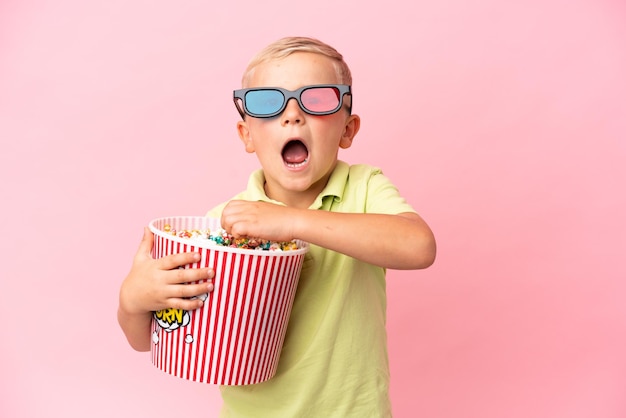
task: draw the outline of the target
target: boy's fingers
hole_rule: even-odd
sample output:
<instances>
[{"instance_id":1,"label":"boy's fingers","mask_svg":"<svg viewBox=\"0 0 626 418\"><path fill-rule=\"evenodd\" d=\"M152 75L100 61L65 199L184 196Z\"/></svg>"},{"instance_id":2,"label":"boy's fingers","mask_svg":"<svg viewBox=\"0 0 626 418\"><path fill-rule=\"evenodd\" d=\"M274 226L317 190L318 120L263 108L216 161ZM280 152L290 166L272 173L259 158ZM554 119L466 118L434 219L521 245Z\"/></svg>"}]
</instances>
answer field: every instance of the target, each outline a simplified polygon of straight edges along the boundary
<instances>
[{"instance_id":1,"label":"boy's fingers","mask_svg":"<svg viewBox=\"0 0 626 418\"><path fill-rule=\"evenodd\" d=\"M159 268L163 270L171 270L189 264L197 263L201 257L199 253L190 252L186 253L182 253L174 254L167 256L158 259Z\"/></svg>"},{"instance_id":2,"label":"boy's fingers","mask_svg":"<svg viewBox=\"0 0 626 418\"><path fill-rule=\"evenodd\" d=\"M204 282L206 283L194 284L184 284L172 286L172 296L175 298L190 298L199 296L209 293L212 283Z\"/></svg>"},{"instance_id":3,"label":"boy's fingers","mask_svg":"<svg viewBox=\"0 0 626 418\"><path fill-rule=\"evenodd\" d=\"M188 311L191 311L202 307L204 302L200 299L179 299L174 298L169 300L167 306L174 309L180 309Z\"/></svg>"},{"instance_id":4,"label":"boy's fingers","mask_svg":"<svg viewBox=\"0 0 626 418\"><path fill-rule=\"evenodd\" d=\"M167 306L176 309L193 310L201 307L206 299L206 298L201 295L206 295L214 290L213 282L209 281L204 283L196 284L179 285L172 288L174 295L167 300Z\"/></svg>"},{"instance_id":5,"label":"boy's fingers","mask_svg":"<svg viewBox=\"0 0 626 418\"><path fill-rule=\"evenodd\" d=\"M176 284L189 283L202 280L209 280L214 277L214 273L212 269L202 268L204 269L181 269L173 270L170 280L170 284Z\"/></svg>"}]
</instances>

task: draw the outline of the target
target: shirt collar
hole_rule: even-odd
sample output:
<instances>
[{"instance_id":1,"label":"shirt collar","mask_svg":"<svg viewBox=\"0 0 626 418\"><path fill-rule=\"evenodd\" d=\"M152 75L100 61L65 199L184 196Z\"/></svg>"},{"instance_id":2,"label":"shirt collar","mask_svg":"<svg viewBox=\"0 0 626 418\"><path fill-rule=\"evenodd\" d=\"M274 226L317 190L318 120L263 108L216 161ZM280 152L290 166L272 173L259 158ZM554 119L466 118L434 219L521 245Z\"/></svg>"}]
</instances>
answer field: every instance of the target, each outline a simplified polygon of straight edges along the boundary
<instances>
[{"instance_id":1,"label":"shirt collar","mask_svg":"<svg viewBox=\"0 0 626 418\"><path fill-rule=\"evenodd\" d=\"M336 165L325 187L310 207L310 209L318 209L323 208L326 197L331 197L338 202L342 200L349 173L349 165L345 162L338 160ZM265 179L262 168L255 171L250 175L248 183L248 198L252 201L263 201L278 204L283 204L270 198L266 194L264 189Z\"/></svg>"},{"instance_id":2,"label":"shirt collar","mask_svg":"<svg viewBox=\"0 0 626 418\"><path fill-rule=\"evenodd\" d=\"M334 201L339 202L342 200L349 173L349 165L342 161L338 160L336 165L325 187L310 207L312 209L329 209L324 207L324 203L330 204L330 199L324 199L328 197L332 197Z\"/></svg>"}]
</instances>

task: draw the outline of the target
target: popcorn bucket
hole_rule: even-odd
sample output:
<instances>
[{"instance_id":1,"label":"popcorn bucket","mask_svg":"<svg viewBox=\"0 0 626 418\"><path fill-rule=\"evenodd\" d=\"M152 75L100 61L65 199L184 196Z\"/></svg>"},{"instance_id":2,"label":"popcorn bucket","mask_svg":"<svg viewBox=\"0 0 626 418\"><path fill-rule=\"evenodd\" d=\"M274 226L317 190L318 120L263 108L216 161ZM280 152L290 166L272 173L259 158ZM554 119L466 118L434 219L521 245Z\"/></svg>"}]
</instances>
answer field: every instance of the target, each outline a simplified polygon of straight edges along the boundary
<instances>
[{"instance_id":1,"label":"popcorn bucket","mask_svg":"<svg viewBox=\"0 0 626 418\"><path fill-rule=\"evenodd\" d=\"M220 230L219 219L189 216L161 218L152 221L149 226L155 237L153 257L158 258L181 252L200 252L201 261L180 268L198 268L211 267L215 270L214 291L202 296L205 300L202 308L191 311L170 309L154 312L151 325L151 360L156 367L169 374L192 381L223 385L245 385L258 383L271 379L275 374L305 254L308 250L308 244L297 240L298 249L283 251L269 251L221 246L207 239L182 238L165 231L167 225L176 230Z\"/></svg>"}]
</instances>

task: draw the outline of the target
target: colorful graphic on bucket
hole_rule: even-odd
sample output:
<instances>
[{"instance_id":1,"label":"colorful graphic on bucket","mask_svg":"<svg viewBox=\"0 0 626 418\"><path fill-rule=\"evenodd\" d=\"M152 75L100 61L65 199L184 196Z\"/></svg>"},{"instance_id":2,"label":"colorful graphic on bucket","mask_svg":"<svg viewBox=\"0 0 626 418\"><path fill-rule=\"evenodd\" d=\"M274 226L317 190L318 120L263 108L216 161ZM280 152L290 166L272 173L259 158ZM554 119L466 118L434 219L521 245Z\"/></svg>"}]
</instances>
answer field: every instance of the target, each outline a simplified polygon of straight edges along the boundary
<instances>
[{"instance_id":1,"label":"colorful graphic on bucket","mask_svg":"<svg viewBox=\"0 0 626 418\"><path fill-rule=\"evenodd\" d=\"M171 332L181 327L186 327L191 322L191 315L189 311L182 310L182 309L170 308L158 311L153 313L153 317L161 329L166 332ZM152 333L152 340L154 344L159 344L159 330ZM190 299L199 299L206 301L208 297L208 293ZM193 336L189 334L185 338L185 342L189 343L193 342Z\"/></svg>"},{"instance_id":2,"label":"colorful graphic on bucket","mask_svg":"<svg viewBox=\"0 0 626 418\"><path fill-rule=\"evenodd\" d=\"M189 312L181 309L168 308L170 309L161 310L154 313L154 317L157 322L161 328L167 332L170 332L180 327L188 325L190 321L190 317Z\"/></svg>"},{"instance_id":3,"label":"colorful graphic on bucket","mask_svg":"<svg viewBox=\"0 0 626 418\"><path fill-rule=\"evenodd\" d=\"M201 261L185 267L192 268L212 267L215 271L214 290L208 294L202 307L192 311L165 309L154 313L151 326L151 359L153 364L162 371L178 377L198 382L223 385L245 385L259 383L272 378L275 374L305 254L308 250L306 243L301 243L304 248L280 253L214 246L205 247L159 232L164 223L173 224L177 228L193 228L204 227L208 219L187 221L186 218L164 218L151 222L151 229L155 234L153 257L158 258L175 253L188 252L200 252Z\"/></svg>"}]
</instances>

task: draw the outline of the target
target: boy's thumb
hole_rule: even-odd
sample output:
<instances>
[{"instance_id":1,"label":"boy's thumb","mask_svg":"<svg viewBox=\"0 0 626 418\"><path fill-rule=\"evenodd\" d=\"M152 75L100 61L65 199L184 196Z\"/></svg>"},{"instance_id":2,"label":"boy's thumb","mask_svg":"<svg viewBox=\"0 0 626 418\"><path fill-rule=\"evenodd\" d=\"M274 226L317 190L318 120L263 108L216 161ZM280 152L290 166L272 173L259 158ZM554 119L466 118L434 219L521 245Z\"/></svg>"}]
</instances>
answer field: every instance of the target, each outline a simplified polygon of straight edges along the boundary
<instances>
[{"instance_id":1,"label":"boy's thumb","mask_svg":"<svg viewBox=\"0 0 626 418\"><path fill-rule=\"evenodd\" d=\"M152 249L154 238L153 234L147 226L145 226L142 238L140 245L140 248L142 251L150 253Z\"/></svg>"}]
</instances>

